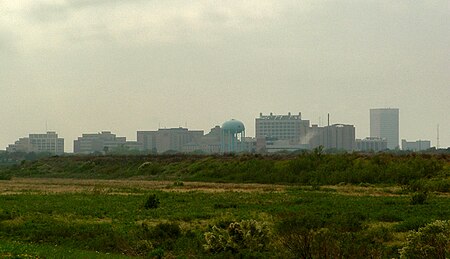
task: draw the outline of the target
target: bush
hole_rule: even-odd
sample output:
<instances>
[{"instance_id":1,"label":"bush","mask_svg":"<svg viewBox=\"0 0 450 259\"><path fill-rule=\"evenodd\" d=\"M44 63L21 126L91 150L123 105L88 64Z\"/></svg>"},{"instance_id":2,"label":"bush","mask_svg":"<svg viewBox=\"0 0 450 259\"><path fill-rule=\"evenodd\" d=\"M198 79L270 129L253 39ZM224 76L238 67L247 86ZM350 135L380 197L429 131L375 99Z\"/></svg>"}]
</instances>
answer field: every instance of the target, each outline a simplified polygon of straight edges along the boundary
<instances>
[{"instance_id":1,"label":"bush","mask_svg":"<svg viewBox=\"0 0 450 259\"><path fill-rule=\"evenodd\" d=\"M420 192L412 195L411 200L411 204L414 205L420 205L425 204L428 197L427 193L425 192Z\"/></svg>"},{"instance_id":2,"label":"bush","mask_svg":"<svg viewBox=\"0 0 450 259\"><path fill-rule=\"evenodd\" d=\"M9 180L11 179L11 175L8 173L4 171L1 171L0 169L0 180Z\"/></svg>"},{"instance_id":3,"label":"bush","mask_svg":"<svg viewBox=\"0 0 450 259\"><path fill-rule=\"evenodd\" d=\"M422 227L428 223L426 219L420 216L415 216L417 217L410 218L405 220L394 226L394 231L397 232L404 232L413 230L417 230L421 227Z\"/></svg>"},{"instance_id":4,"label":"bush","mask_svg":"<svg viewBox=\"0 0 450 259\"><path fill-rule=\"evenodd\" d=\"M296 258L311 258L313 253L313 242L316 234L325 224L320 215L309 213L300 215L289 215L280 221L277 226L278 237L282 245ZM320 238L323 242L323 246L329 243L324 241L329 237L324 237L324 233L328 234L328 230L320 230Z\"/></svg>"},{"instance_id":5,"label":"bush","mask_svg":"<svg viewBox=\"0 0 450 259\"><path fill-rule=\"evenodd\" d=\"M219 203L221 204L214 204L214 209L226 209L233 208L233 209L238 207L237 204L234 203L230 204L223 204Z\"/></svg>"},{"instance_id":6,"label":"bush","mask_svg":"<svg viewBox=\"0 0 450 259\"><path fill-rule=\"evenodd\" d=\"M141 241L139 242L143 243L148 242L147 250L141 249L140 251L142 255L142 251L146 252L155 251L159 248L167 251L172 250L177 246L178 240L181 237L183 237L181 229L178 223L171 222L165 223L160 223L155 226L151 226L147 221L143 221L140 235L137 236Z\"/></svg>"},{"instance_id":7,"label":"bush","mask_svg":"<svg viewBox=\"0 0 450 259\"><path fill-rule=\"evenodd\" d=\"M155 209L159 207L160 202L156 195L155 194L151 194L148 198L144 205L144 208L147 209Z\"/></svg>"},{"instance_id":8,"label":"bush","mask_svg":"<svg viewBox=\"0 0 450 259\"><path fill-rule=\"evenodd\" d=\"M242 220L244 221L230 223L226 229L219 228L216 226L212 226L212 231L204 234L206 243L204 246L205 250L212 253L217 253L229 251L233 253L241 253L245 250L256 251L265 251L270 241L270 233L266 224L258 222L254 220Z\"/></svg>"},{"instance_id":9,"label":"bush","mask_svg":"<svg viewBox=\"0 0 450 259\"><path fill-rule=\"evenodd\" d=\"M146 258L158 258L156 259L164 258L164 253L165 253L163 248L157 248L155 249L148 254Z\"/></svg>"},{"instance_id":10,"label":"bush","mask_svg":"<svg viewBox=\"0 0 450 259\"><path fill-rule=\"evenodd\" d=\"M445 221L437 220L422 227L417 231L411 231L407 237L407 241L403 248L399 250L401 258L433 258L444 259L450 257L450 221Z\"/></svg>"},{"instance_id":11,"label":"bush","mask_svg":"<svg viewBox=\"0 0 450 259\"><path fill-rule=\"evenodd\" d=\"M6 220L10 220L15 218L14 212L6 211L2 209L0 209L0 221Z\"/></svg>"},{"instance_id":12,"label":"bush","mask_svg":"<svg viewBox=\"0 0 450 259\"><path fill-rule=\"evenodd\" d=\"M385 212L383 213L377 217L377 220L383 222L397 222L402 221L402 218L398 215L391 212Z\"/></svg>"},{"instance_id":13,"label":"bush","mask_svg":"<svg viewBox=\"0 0 450 259\"><path fill-rule=\"evenodd\" d=\"M360 212L351 212L347 213L339 214L331 218L331 222L330 223L334 228L334 229L338 230L342 232L356 232L362 230L363 226L363 222L367 217L367 216Z\"/></svg>"},{"instance_id":14,"label":"bush","mask_svg":"<svg viewBox=\"0 0 450 259\"><path fill-rule=\"evenodd\" d=\"M162 167L160 164L152 162L143 162L138 168L138 172L141 173L145 174L156 175L162 172Z\"/></svg>"},{"instance_id":15,"label":"bush","mask_svg":"<svg viewBox=\"0 0 450 259\"><path fill-rule=\"evenodd\" d=\"M161 223L157 225L156 225L152 231L151 230L151 234L152 238L159 239L176 239L181 236L181 231L180 226L176 223Z\"/></svg>"}]
</instances>

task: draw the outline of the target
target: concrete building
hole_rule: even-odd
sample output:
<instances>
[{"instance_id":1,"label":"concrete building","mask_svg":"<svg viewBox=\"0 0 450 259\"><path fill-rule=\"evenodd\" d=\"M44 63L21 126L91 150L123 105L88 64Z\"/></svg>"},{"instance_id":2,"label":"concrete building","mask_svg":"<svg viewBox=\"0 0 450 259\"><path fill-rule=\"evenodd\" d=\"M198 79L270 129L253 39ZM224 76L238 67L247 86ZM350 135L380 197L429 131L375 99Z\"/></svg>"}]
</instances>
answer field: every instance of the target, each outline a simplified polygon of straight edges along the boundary
<instances>
[{"instance_id":1,"label":"concrete building","mask_svg":"<svg viewBox=\"0 0 450 259\"><path fill-rule=\"evenodd\" d=\"M267 139L265 142L264 150L268 153L273 153L280 152L284 151L291 152L302 150L308 150L310 146L308 145L310 144L294 144L288 140L273 140Z\"/></svg>"},{"instance_id":2,"label":"concrete building","mask_svg":"<svg viewBox=\"0 0 450 259\"><path fill-rule=\"evenodd\" d=\"M385 138L387 141L387 145L388 149L395 149L399 148L399 109L395 108L383 108L379 109L370 109L370 137L376 137Z\"/></svg>"},{"instance_id":3,"label":"concrete building","mask_svg":"<svg viewBox=\"0 0 450 259\"><path fill-rule=\"evenodd\" d=\"M183 152L183 146L191 142L195 142L203 136L204 131L200 130L189 130L186 128L178 127L180 128L159 129L156 131L137 131L137 142L140 143L145 151L161 153L168 151Z\"/></svg>"},{"instance_id":4,"label":"concrete building","mask_svg":"<svg viewBox=\"0 0 450 259\"><path fill-rule=\"evenodd\" d=\"M217 125L209 131L211 132L204 135L200 138L194 140L184 145L181 152L190 153L196 152L200 153L213 154L221 153L222 146L221 139L222 135L222 131L221 127Z\"/></svg>"},{"instance_id":5,"label":"concrete building","mask_svg":"<svg viewBox=\"0 0 450 259\"><path fill-rule=\"evenodd\" d=\"M64 153L64 138L58 138L58 133L50 131L45 134L31 134L27 137L21 138L14 143L9 145L6 149L6 151L11 152L46 152L57 155L60 155Z\"/></svg>"},{"instance_id":6,"label":"concrete building","mask_svg":"<svg viewBox=\"0 0 450 259\"><path fill-rule=\"evenodd\" d=\"M84 134L76 140L74 140L74 153L81 154L90 154L96 152L108 152L112 151L116 148L120 147L124 147L126 143L126 137L118 137L114 134L109 131L103 131L99 133L88 134Z\"/></svg>"},{"instance_id":7,"label":"concrete building","mask_svg":"<svg viewBox=\"0 0 450 259\"><path fill-rule=\"evenodd\" d=\"M356 142L356 150L366 152L378 152L387 150L387 140L383 138L375 137L367 137L364 139L357 139Z\"/></svg>"},{"instance_id":8,"label":"concrete building","mask_svg":"<svg viewBox=\"0 0 450 259\"><path fill-rule=\"evenodd\" d=\"M427 140L422 140L412 141L410 142L404 139L402 139L402 150L414 151L414 152L426 150L431 148L431 141Z\"/></svg>"},{"instance_id":9,"label":"concrete building","mask_svg":"<svg viewBox=\"0 0 450 259\"><path fill-rule=\"evenodd\" d=\"M182 152L187 153L196 153L194 152L209 154L220 153L221 151L221 135L222 135L220 126L215 126L215 127L211 129L209 133L206 134L201 137L194 140L184 145L182 149Z\"/></svg>"},{"instance_id":10,"label":"concrete building","mask_svg":"<svg viewBox=\"0 0 450 259\"><path fill-rule=\"evenodd\" d=\"M263 115L261 112L259 118L255 118L256 136L257 139L262 138L267 138L281 140L288 140L294 143L300 143L305 142L304 139L307 133L309 126L309 120L302 120L301 113L297 115L292 115L290 112L286 115L275 115L271 112L270 115Z\"/></svg>"},{"instance_id":11,"label":"concrete building","mask_svg":"<svg viewBox=\"0 0 450 259\"><path fill-rule=\"evenodd\" d=\"M216 126L211 129L209 133L188 143L183 146L183 152L190 153L195 152L207 154L228 153L256 152L256 138L245 137L245 125L241 122L233 119L226 122L222 126Z\"/></svg>"},{"instance_id":12,"label":"concrete building","mask_svg":"<svg viewBox=\"0 0 450 259\"><path fill-rule=\"evenodd\" d=\"M355 149L355 127L352 125L336 124L323 127L316 125L309 126L311 121L301 119L301 113L292 116L290 112L286 115L275 115L271 114L267 115L260 114L260 117L255 119L256 123L256 150L259 152L266 152L270 149L275 152L283 150L292 151L302 149L313 149L322 146L326 149L336 149L340 150L351 151Z\"/></svg>"},{"instance_id":13,"label":"concrete building","mask_svg":"<svg viewBox=\"0 0 450 259\"><path fill-rule=\"evenodd\" d=\"M156 153L156 135L157 131L137 131L137 142L141 144L143 148L143 150L148 152L155 153Z\"/></svg>"},{"instance_id":14,"label":"concrete building","mask_svg":"<svg viewBox=\"0 0 450 259\"><path fill-rule=\"evenodd\" d=\"M9 152L33 152L29 150L31 150L29 138L27 137L23 137L25 138L20 138L13 144L9 144L7 148L6 146L6 151Z\"/></svg>"},{"instance_id":15,"label":"concrete building","mask_svg":"<svg viewBox=\"0 0 450 259\"><path fill-rule=\"evenodd\" d=\"M179 127L181 128L160 129L157 131L156 138L156 149L158 153L162 153L170 150L173 151L181 152L183 145L196 140L202 137L205 132L201 130L195 131L197 130L188 130L187 128L183 128Z\"/></svg>"},{"instance_id":16,"label":"concrete building","mask_svg":"<svg viewBox=\"0 0 450 259\"><path fill-rule=\"evenodd\" d=\"M143 151L144 151L143 146L142 144L136 141L126 141L126 142L123 146L126 150Z\"/></svg>"},{"instance_id":17,"label":"concrete building","mask_svg":"<svg viewBox=\"0 0 450 259\"><path fill-rule=\"evenodd\" d=\"M335 124L323 127L319 127L313 124L308 133L309 137L309 144L311 149L318 148L316 147L322 146L326 149L332 149L350 151L354 150L356 148L355 139L355 128L353 125L339 124Z\"/></svg>"}]
</instances>

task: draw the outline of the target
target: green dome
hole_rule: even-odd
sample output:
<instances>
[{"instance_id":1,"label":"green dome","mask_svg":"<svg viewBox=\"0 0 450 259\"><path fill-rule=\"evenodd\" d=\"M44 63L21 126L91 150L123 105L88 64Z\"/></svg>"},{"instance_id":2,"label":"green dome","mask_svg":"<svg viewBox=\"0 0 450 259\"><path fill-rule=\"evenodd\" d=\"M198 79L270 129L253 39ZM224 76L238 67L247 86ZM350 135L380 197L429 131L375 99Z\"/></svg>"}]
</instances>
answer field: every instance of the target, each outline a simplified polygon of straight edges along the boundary
<instances>
[{"instance_id":1,"label":"green dome","mask_svg":"<svg viewBox=\"0 0 450 259\"><path fill-rule=\"evenodd\" d=\"M240 121L233 119L228 121L227 121L222 124L222 129L226 132L233 133L240 133L244 131L245 129L244 124Z\"/></svg>"}]
</instances>

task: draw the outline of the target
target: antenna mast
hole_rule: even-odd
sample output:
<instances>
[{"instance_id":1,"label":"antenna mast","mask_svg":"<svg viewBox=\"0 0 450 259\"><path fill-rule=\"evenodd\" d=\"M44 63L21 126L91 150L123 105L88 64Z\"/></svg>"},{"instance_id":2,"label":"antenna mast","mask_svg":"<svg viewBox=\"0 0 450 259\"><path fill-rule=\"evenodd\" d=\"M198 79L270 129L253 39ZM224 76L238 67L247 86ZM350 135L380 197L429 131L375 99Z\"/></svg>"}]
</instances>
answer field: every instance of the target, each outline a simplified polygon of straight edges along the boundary
<instances>
[{"instance_id":1,"label":"antenna mast","mask_svg":"<svg viewBox=\"0 0 450 259\"><path fill-rule=\"evenodd\" d=\"M437 124L437 142L436 149L439 149L439 124Z\"/></svg>"}]
</instances>

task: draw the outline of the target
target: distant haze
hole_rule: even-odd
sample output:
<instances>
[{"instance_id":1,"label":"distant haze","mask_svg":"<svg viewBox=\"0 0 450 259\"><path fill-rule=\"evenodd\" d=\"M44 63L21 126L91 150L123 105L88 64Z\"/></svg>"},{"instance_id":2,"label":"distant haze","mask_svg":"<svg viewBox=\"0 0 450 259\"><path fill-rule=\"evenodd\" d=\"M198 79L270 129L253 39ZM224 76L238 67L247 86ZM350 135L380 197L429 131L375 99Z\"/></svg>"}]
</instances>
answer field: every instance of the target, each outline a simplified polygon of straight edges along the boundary
<instances>
[{"instance_id":1,"label":"distant haze","mask_svg":"<svg viewBox=\"0 0 450 259\"><path fill-rule=\"evenodd\" d=\"M247 128L247 136L254 136L254 119L260 112L280 114L302 112L303 118L315 123L326 122L326 114L331 112L331 122L355 124L358 139L369 135L369 108L395 107L400 109L400 137L410 140L429 139L436 145L436 125L440 124L440 147L450 147L450 8L448 0L419 1L359 0L325 1L272 0L229 1L55 0L0 1L0 149L29 134L54 130L65 139L66 151L72 151L73 140L83 133L109 130L130 140L135 139L137 130L154 130L160 127L186 126L191 129L209 129L231 118L242 120Z\"/></svg>"}]
</instances>

